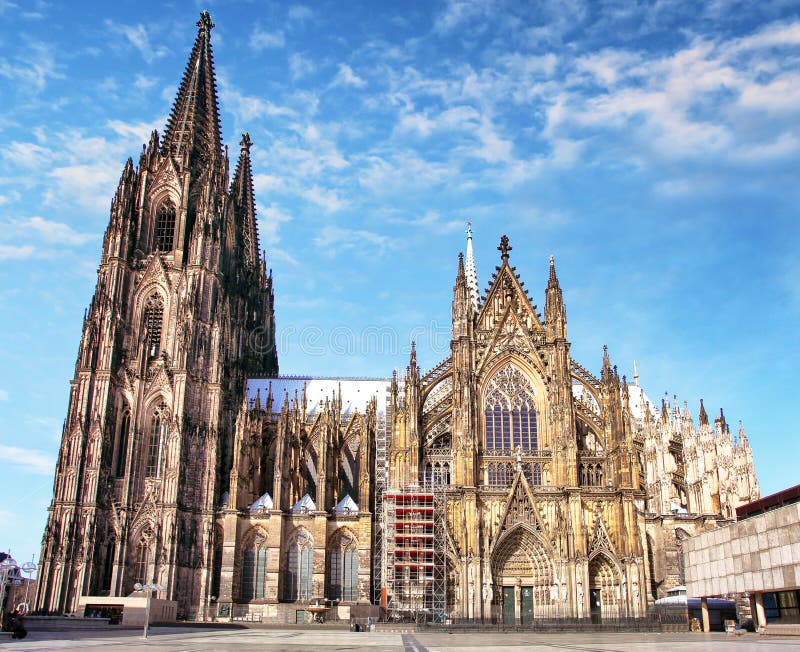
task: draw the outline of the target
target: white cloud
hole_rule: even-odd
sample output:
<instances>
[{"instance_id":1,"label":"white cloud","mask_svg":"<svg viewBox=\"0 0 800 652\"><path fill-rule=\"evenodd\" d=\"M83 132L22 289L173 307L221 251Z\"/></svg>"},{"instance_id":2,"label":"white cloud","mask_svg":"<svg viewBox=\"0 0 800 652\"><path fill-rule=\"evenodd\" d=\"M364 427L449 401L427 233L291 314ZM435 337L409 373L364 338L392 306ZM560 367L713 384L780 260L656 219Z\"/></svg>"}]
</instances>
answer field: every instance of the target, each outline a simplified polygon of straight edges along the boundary
<instances>
[{"instance_id":1,"label":"white cloud","mask_svg":"<svg viewBox=\"0 0 800 652\"><path fill-rule=\"evenodd\" d=\"M9 394L7 390L0 388L0 402L4 402L9 400Z\"/></svg>"},{"instance_id":2,"label":"white cloud","mask_svg":"<svg viewBox=\"0 0 800 652\"><path fill-rule=\"evenodd\" d=\"M259 211L260 215L258 223L261 247L271 251L271 249L280 239L279 231L281 224L292 221L292 216L285 212L278 204L273 204Z\"/></svg>"},{"instance_id":3,"label":"white cloud","mask_svg":"<svg viewBox=\"0 0 800 652\"><path fill-rule=\"evenodd\" d=\"M330 213L339 211L348 206L349 202L343 198L334 190L323 188L317 185L313 185L310 187L301 191L301 194L306 200L315 204L321 208L326 212Z\"/></svg>"},{"instance_id":4,"label":"white cloud","mask_svg":"<svg viewBox=\"0 0 800 652\"><path fill-rule=\"evenodd\" d=\"M60 71L62 64L56 63L56 59L49 44L42 42L32 42L25 47L18 49L16 59L12 61L0 58L0 77L4 77L21 82L19 88L37 91L43 91L49 79L57 79L65 77Z\"/></svg>"},{"instance_id":5,"label":"white cloud","mask_svg":"<svg viewBox=\"0 0 800 652\"><path fill-rule=\"evenodd\" d=\"M332 87L337 86L348 86L356 88L363 88L367 85L366 81L357 75L350 66L344 63L339 63L338 71L331 84Z\"/></svg>"},{"instance_id":6,"label":"white cloud","mask_svg":"<svg viewBox=\"0 0 800 652\"><path fill-rule=\"evenodd\" d=\"M151 77L141 74L136 74L134 80L133 84L136 89L143 92L148 90L155 86L158 82L157 78Z\"/></svg>"},{"instance_id":7,"label":"white cloud","mask_svg":"<svg viewBox=\"0 0 800 652\"><path fill-rule=\"evenodd\" d=\"M314 18L314 13L312 9L304 5L294 5L288 10L287 15L288 19L291 21L302 23Z\"/></svg>"},{"instance_id":8,"label":"white cloud","mask_svg":"<svg viewBox=\"0 0 800 652\"><path fill-rule=\"evenodd\" d=\"M114 22L110 20L106 20L106 25L110 32L123 37L132 46L139 52L144 60L149 64L169 54L170 50L166 46L160 45L156 47L152 46L150 42L150 38L146 28L143 24L130 25L120 24Z\"/></svg>"},{"instance_id":9,"label":"white cloud","mask_svg":"<svg viewBox=\"0 0 800 652\"><path fill-rule=\"evenodd\" d=\"M283 31L269 32L256 27L250 37L250 47L258 51L270 48L283 48L285 44L285 39Z\"/></svg>"},{"instance_id":10,"label":"white cloud","mask_svg":"<svg viewBox=\"0 0 800 652\"><path fill-rule=\"evenodd\" d=\"M36 450L4 445L0 444L0 456L4 461L5 464L10 464L20 466L25 470L31 473L39 475L50 475L54 472L55 460L47 454L41 451Z\"/></svg>"},{"instance_id":11,"label":"white cloud","mask_svg":"<svg viewBox=\"0 0 800 652\"><path fill-rule=\"evenodd\" d=\"M292 79L297 80L312 74L316 71L316 65L313 60L299 53L292 53L289 57L289 68Z\"/></svg>"},{"instance_id":12,"label":"white cloud","mask_svg":"<svg viewBox=\"0 0 800 652\"><path fill-rule=\"evenodd\" d=\"M365 230L357 229L347 229L333 225L329 225L322 228L318 235L314 240L314 244L327 255L333 256L340 252L356 250L366 255L381 255L395 246L394 241L388 236Z\"/></svg>"},{"instance_id":13,"label":"white cloud","mask_svg":"<svg viewBox=\"0 0 800 652\"><path fill-rule=\"evenodd\" d=\"M437 17L435 21L434 30L441 32L450 32L464 23L476 18L493 14L495 3L488 0L447 0L444 9Z\"/></svg>"},{"instance_id":14,"label":"white cloud","mask_svg":"<svg viewBox=\"0 0 800 652\"><path fill-rule=\"evenodd\" d=\"M24 245L20 246L0 244L0 261L7 260L23 260L33 257L36 251L32 245Z\"/></svg>"},{"instance_id":15,"label":"white cloud","mask_svg":"<svg viewBox=\"0 0 800 652\"><path fill-rule=\"evenodd\" d=\"M46 189L44 197L47 205L55 205L65 201L72 203L102 214L108 210L109 198L113 192L121 170L119 166L112 166L105 162L97 162L60 166L53 169L48 176L52 179L53 183Z\"/></svg>"},{"instance_id":16,"label":"white cloud","mask_svg":"<svg viewBox=\"0 0 800 652\"><path fill-rule=\"evenodd\" d=\"M33 217L20 223L20 228L24 231L32 232L42 241L48 243L54 243L72 246L80 246L89 242L96 240L97 236L93 234L79 233L75 231L68 225L58 222L46 220L40 217Z\"/></svg>"},{"instance_id":17,"label":"white cloud","mask_svg":"<svg viewBox=\"0 0 800 652\"><path fill-rule=\"evenodd\" d=\"M52 150L34 143L13 141L9 145L2 149L2 157L14 165L29 169L42 169L49 165L54 155Z\"/></svg>"},{"instance_id":18,"label":"white cloud","mask_svg":"<svg viewBox=\"0 0 800 652\"><path fill-rule=\"evenodd\" d=\"M232 112L240 123L248 123L260 117L273 117L286 116L290 117L295 115L295 111L290 108L277 105L270 101L259 97L244 94L231 84L224 75L218 75L220 98L226 109Z\"/></svg>"}]
</instances>

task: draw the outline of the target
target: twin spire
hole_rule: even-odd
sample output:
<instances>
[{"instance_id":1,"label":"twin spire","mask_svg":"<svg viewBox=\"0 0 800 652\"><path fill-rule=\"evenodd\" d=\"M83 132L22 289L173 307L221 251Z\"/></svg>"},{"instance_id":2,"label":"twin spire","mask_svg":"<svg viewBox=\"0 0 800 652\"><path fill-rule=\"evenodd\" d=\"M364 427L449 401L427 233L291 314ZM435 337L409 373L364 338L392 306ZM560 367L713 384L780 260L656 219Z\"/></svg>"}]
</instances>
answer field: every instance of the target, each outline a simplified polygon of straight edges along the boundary
<instances>
[{"instance_id":1,"label":"twin spire","mask_svg":"<svg viewBox=\"0 0 800 652\"><path fill-rule=\"evenodd\" d=\"M190 171L194 182L208 174L220 173L222 179L227 175L227 155L223 152L216 81L211 42L211 32L214 26L209 13L203 10L197 23L198 31L183 77L166 126L161 146L162 155L171 156L179 168ZM249 268L257 268L259 263L259 245L250 150L252 143L249 134L245 132L240 143L241 151L230 188L230 197L243 252L244 261Z\"/></svg>"},{"instance_id":2,"label":"twin spire","mask_svg":"<svg viewBox=\"0 0 800 652\"><path fill-rule=\"evenodd\" d=\"M176 160L187 166L193 167L199 163L219 163L222 158L222 144L217 92L210 36L214 26L208 12L203 11L197 24L199 30L181 84L168 120L162 144L162 154L170 153Z\"/></svg>"}]
</instances>

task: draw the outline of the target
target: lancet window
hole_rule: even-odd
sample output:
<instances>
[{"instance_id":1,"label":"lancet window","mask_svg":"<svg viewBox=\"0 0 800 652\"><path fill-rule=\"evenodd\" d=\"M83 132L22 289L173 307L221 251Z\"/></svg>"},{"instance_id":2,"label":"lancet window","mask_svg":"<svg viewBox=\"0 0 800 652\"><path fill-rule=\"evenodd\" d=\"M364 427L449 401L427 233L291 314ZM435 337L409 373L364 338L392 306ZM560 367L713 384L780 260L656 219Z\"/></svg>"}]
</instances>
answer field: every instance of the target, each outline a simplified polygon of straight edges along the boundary
<instances>
[{"instance_id":1,"label":"lancet window","mask_svg":"<svg viewBox=\"0 0 800 652\"><path fill-rule=\"evenodd\" d=\"M265 598L267 555L267 539L260 533L253 537L243 552L241 575L241 587L240 591L242 600L259 600Z\"/></svg>"},{"instance_id":2,"label":"lancet window","mask_svg":"<svg viewBox=\"0 0 800 652\"><path fill-rule=\"evenodd\" d=\"M310 600L312 595L313 561L313 541L307 533L301 531L292 541L287 550L287 558L284 593L287 600Z\"/></svg>"},{"instance_id":3,"label":"lancet window","mask_svg":"<svg viewBox=\"0 0 800 652\"><path fill-rule=\"evenodd\" d=\"M487 470L487 478L489 486L509 486L513 479L515 471L515 465L510 462L489 462Z\"/></svg>"},{"instance_id":4,"label":"lancet window","mask_svg":"<svg viewBox=\"0 0 800 652\"><path fill-rule=\"evenodd\" d=\"M329 582L329 598L344 601L356 601L358 597L358 551L355 539L345 532L341 532L335 539L330 551Z\"/></svg>"},{"instance_id":5,"label":"lancet window","mask_svg":"<svg viewBox=\"0 0 800 652\"><path fill-rule=\"evenodd\" d=\"M167 199L159 205L156 214L154 233L154 237L155 249L160 252L168 252L172 251L174 244L176 213L175 205L171 200Z\"/></svg>"},{"instance_id":6,"label":"lancet window","mask_svg":"<svg viewBox=\"0 0 800 652\"><path fill-rule=\"evenodd\" d=\"M147 576L150 554L150 549L147 540L141 540L137 545L134 563L134 578L135 582L144 584L147 583Z\"/></svg>"},{"instance_id":7,"label":"lancet window","mask_svg":"<svg viewBox=\"0 0 800 652\"><path fill-rule=\"evenodd\" d=\"M128 440L130 428L130 412L126 409L122 416L118 433L114 464L114 475L117 477L122 477L125 471L127 452Z\"/></svg>"},{"instance_id":8,"label":"lancet window","mask_svg":"<svg viewBox=\"0 0 800 652\"><path fill-rule=\"evenodd\" d=\"M485 392L485 447L486 451L499 450L509 452L513 450L534 451L538 449L538 435L537 416L534 399L535 394L530 382L523 372L513 365L508 364L492 377Z\"/></svg>"},{"instance_id":9,"label":"lancet window","mask_svg":"<svg viewBox=\"0 0 800 652\"><path fill-rule=\"evenodd\" d=\"M148 300L145 306L144 310L142 323L145 330L147 350L149 359L157 356L161 347L161 336L163 320L163 303L159 294L153 294Z\"/></svg>"},{"instance_id":10,"label":"lancet window","mask_svg":"<svg viewBox=\"0 0 800 652\"><path fill-rule=\"evenodd\" d=\"M161 404L153 412L150 422L150 434L148 444L146 473L146 477L158 478L161 474L164 443L165 443L169 425L169 417L166 405Z\"/></svg>"},{"instance_id":11,"label":"lancet window","mask_svg":"<svg viewBox=\"0 0 800 652\"><path fill-rule=\"evenodd\" d=\"M444 486L450 484L450 463L446 461L429 461L425 463L424 472L424 482L426 486Z\"/></svg>"},{"instance_id":12,"label":"lancet window","mask_svg":"<svg viewBox=\"0 0 800 652\"><path fill-rule=\"evenodd\" d=\"M604 484L604 478L603 465L599 463L582 463L578 465L579 482L580 486L591 486L602 487Z\"/></svg>"}]
</instances>

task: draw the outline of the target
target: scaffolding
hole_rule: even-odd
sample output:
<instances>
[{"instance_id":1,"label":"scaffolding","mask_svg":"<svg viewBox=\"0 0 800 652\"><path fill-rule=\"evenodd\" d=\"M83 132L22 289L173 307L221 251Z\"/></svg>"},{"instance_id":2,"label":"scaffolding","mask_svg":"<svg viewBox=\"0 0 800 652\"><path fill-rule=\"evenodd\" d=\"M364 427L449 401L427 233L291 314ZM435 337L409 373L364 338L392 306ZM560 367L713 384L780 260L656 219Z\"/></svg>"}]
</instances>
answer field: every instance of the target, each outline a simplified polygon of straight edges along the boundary
<instances>
[{"instance_id":1,"label":"scaffolding","mask_svg":"<svg viewBox=\"0 0 800 652\"><path fill-rule=\"evenodd\" d=\"M446 584L447 576L445 547L446 537L446 495L443 488L410 486L399 489L387 489L383 496L385 547L383 554L385 561L384 567L385 603L388 619L402 621L443 621L446 617Z\"/></svg>"},{"instance_id":2,"label":"scaffolding","mask_svg":"<svg viewBox=\"0 0 800 652\"><path fill-rule=\"evenodd\" d=\"M373 603L378 605L385 606L385 592L384 569L386 565L386 537L383 499L388 483L388 442L391 438L392 416L392 403L391 388L387 386L385 400L385 410L377 412L376 437L375 472L374 478L373 539L373 554L372 558L373 566Z\"/></svg>"}]
</instances>

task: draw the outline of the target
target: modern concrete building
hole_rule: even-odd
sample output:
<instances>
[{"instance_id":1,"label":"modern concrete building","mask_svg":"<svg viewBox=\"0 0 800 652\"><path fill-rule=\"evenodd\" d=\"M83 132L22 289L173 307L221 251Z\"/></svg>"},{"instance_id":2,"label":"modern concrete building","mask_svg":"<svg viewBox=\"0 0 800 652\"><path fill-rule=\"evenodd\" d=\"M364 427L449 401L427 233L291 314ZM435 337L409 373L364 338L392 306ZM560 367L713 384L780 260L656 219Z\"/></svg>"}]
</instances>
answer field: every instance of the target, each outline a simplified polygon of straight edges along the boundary
<instances>
[{"instance_id":1,"label":"modern concrete building","mask_svg":"<svg viewBox=\"0 0 800 652\"><path fill-rule=\"evenodd\" d=\"M800 485L737 508L738 523L700 534L684 541L684 558L688 596L702 598L704 631L708 631L708 597L748 593L752 601L755 624L759 631L786 634L800 634Z\"/></svg>"}]
</instances>

